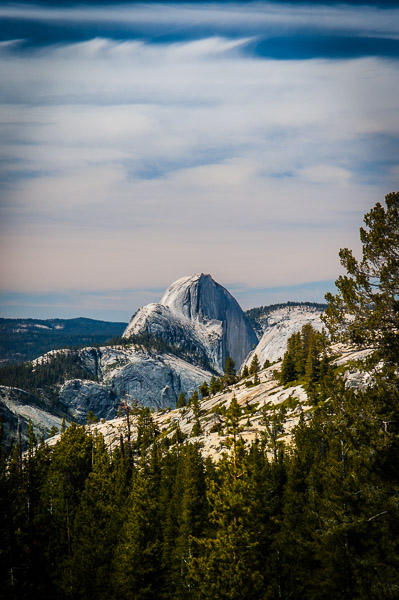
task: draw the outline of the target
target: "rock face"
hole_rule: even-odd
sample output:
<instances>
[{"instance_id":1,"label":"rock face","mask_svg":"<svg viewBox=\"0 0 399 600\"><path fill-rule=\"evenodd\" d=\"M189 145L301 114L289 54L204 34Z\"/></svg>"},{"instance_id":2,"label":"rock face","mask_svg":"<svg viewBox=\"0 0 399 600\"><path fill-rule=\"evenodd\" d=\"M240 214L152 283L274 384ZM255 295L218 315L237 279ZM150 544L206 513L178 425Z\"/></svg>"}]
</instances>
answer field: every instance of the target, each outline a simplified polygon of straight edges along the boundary
<instances>
[{"instance_id":1,"label":"rock face","mask_svg":"<svg viewBox=\"0 0 399 600\"><path fill-rule=\"evenodd\" d=\"M179 279L167 289L160 303L147 305L138 311L132 318L122 337L128 338L146 333L153 335L188 352L196 352L207 361L212 368L222 374L226 357L230 355L238 369L248 353L258 342L256 335L239 305L229 292L209 275L201 273L193 276Z\"/></svg>"},{"instance_id":2,"label":"rock face","mask_svg":"<svg viewBox=\"0 0 399 600\"><path fill-rule=\"evenodd\" d=\"M310 323L314 329L321 331L324 325L320 317L323 312L311 306L295 305L291 305L271 311L261 322L264 333L254 351L249 354L245 361L245 365L249 366L254 355L257 354L260 364L263 365L266 359L273 362L282 358L286 350L289 337L301 330L304 325Z\"/></svg>"},{"instance_id":3,"label":"rock face","mask_svg":"<svg viewBox=\"0 0 399 600\"><path fill-rule=\"evenodd\" d=\"M0 386L0 418L2 422L3 432L3 438L2 442L5 447L9 447L12 443L17 441L18 434L18 427L20 427L21 439L23 443L27 443L29 421L31 421L35 435L40 439L42 436L48 437L52 428L56 428L60 430L62 422L61 418L52 414L47 411L35 406L35 398L26 392L22 390L5 386Z\"/></svg>"},{"instance_id":4,"label":"rock face","mask_svg":"<svg viewBox=\"0 0 399 600\"><path fill-rule=\"evenodd\" d=\"M132 344L128 346L117 346L97 348L87 348L77 351L82 369L87 373L87 379L68 379L40 393L40 399L20 389L0 386L0 417L3 422L3 442L6 446L17 439L18 425L21 429L22 439L26 443L30 419L37 438L48 437L51 428L55 426L60 429L63 416L67 422L72 420L84 425L88 412L92 411L97 418L108 420L117 417L119 404L125 397L132 402L133 397L140 405L158 409L174 408L181 391L188 397L205 381L209 381L212 373L170 354L151 352ZM48 353L32 362L32 369L41 364L49 364L59 354L66 355L74 352L70 350L56 350ZM46 397L46 393L50 393L53 401ZM93 381L89 376L98 380Z\"/></svg>"}]
</instances>

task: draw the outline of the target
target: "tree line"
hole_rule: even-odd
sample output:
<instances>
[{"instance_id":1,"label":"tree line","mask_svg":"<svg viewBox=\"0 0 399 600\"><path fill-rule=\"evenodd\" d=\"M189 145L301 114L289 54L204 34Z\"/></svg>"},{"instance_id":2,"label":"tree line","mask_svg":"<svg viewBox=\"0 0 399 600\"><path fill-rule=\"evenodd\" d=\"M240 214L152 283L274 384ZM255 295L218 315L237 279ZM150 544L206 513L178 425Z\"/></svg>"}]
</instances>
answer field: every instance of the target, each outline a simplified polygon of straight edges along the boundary
<instances>
[{"instance_id":1,"label":"tree line","mask_svg":"<svg viewBox=\"0 0 399 600\"><path fill-rule=\"evenodd\" d=\"M398 589L397 569L399 558L398 387L381 377L378 387L364 393L347 390L339 378L333 383L330 400L320 400L311 413L302 414L289 446L280 439L281 414L264 411L264 427L257 441L246 446L241 438L243 410L234 397L225 413L226 451L218 461L202 457L200 445L176 434L171 438L158 431L149 409L139 409L136 434L110 450L96 430L72 424L54 447L36 441L31 430L29 449L23 456L17 444L8 458L1 452L0 493L1 523L0 530L1 578L4 597L17 599L39 594L42 598L203 599L270 599L397 598Z\"/></svg>"}]
</instances>

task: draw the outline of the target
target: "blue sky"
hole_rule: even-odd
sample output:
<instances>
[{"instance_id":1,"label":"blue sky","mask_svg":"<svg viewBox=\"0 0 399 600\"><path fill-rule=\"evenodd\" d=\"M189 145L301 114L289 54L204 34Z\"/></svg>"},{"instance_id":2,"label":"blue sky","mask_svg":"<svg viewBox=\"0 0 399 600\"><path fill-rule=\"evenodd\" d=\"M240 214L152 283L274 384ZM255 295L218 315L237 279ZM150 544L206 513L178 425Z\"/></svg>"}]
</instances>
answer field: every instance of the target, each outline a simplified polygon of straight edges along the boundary
<instances>
[{"instance_id":1,"label":"blue sky","mask_svg":"<svg viewBox=\"0 0 399 600\"><path fill-rule=\"evenodd\" d=\"M159 300L163 290L175 279L198 272L210 273L233 293L244 308L288 300L322 300L340 272L338 248L349 247L359 252L358 232L364 213L391 191L399 189L399 3L386 1L373 3L261 2L155 2L3 3L0 8L0 204L1 217L0 316L53 317L83 316L126 321L141 304Z\"/></svg>"}]
</instances>

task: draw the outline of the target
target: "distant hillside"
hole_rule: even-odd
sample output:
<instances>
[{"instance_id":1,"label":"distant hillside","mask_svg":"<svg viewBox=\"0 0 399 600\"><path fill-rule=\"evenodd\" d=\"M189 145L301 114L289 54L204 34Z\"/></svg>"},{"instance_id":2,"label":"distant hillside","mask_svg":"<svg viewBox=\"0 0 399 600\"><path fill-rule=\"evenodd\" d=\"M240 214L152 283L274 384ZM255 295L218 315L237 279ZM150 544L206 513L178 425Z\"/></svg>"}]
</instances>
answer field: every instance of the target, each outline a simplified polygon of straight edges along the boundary
<instances>
[{"instance_id":1,"label":"distant hillside","mask_svg":"<svg viewBox=\"0 0 399 600\"><path fill-rule=\"evenodd\" d=\"M102 321L85 318L40 320L34 319L12 319L0 318L0 364L6 364L22 362L33 359L51 350L60 348L90 346L103 343L116 336L121 336L128 323Z\"/></svg>"},{"instance_id":2,"label":"distant hillside","mask_svg":"<svg viewBox=\"0 0 399 600\"><path fill-rule=\"evenodd\" d=\"M309 302L296 302L288 301L288 302L253 308L245 311L246 316L259 338L261 337L264 331L265 319L269 314L280 309L299 306L306 307L322 312L327 308L327 304L323 303Z\"/></svg>"}]
</instances>

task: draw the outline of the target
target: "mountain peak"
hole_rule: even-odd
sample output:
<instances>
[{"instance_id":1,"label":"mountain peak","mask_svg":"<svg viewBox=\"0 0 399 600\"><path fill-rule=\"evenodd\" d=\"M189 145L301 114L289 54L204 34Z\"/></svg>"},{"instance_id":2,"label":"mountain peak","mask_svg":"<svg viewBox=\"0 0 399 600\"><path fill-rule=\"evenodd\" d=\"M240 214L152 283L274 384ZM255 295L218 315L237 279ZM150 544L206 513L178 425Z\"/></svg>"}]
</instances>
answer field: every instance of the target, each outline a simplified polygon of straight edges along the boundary
<instances>
[{"instance_id":1,"label":"mountain peak","mask_svg":"<svg viewBox=\"0 0 399 600\"><path fill-rule=\"evenodd\" d=\"M238 303L226 289L214 280L210 274L198 273L194 275L182 277L169 286L158 305L152 305L143 308L135 314L124 334L125 339L135 334L146 333L160 337L169 343L177 344L179 347L195 349L206 353L209 361L218 371L223 372L224 361L229 354L238 368L248 353L257 343L257 337Z\"/></svg>"},{"instance_id":2,"label":"mountain peak","mask_svg":"<svg viewBox=\"0 0 399 600\"><path fill-rule=\"evenodd\" d=\"M210 274L198 273L192 276L187 276L179 279L173 283L169 287L162 298L160 303L170 309L172 313L177 314L193 321L204 320L223 320L226 307L226 303L232 302L239 308L237 303L228 291L214 280Z\"/></svg>"}]
</instances>

